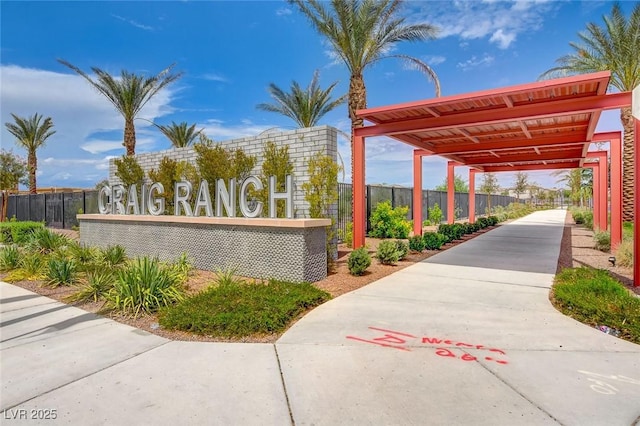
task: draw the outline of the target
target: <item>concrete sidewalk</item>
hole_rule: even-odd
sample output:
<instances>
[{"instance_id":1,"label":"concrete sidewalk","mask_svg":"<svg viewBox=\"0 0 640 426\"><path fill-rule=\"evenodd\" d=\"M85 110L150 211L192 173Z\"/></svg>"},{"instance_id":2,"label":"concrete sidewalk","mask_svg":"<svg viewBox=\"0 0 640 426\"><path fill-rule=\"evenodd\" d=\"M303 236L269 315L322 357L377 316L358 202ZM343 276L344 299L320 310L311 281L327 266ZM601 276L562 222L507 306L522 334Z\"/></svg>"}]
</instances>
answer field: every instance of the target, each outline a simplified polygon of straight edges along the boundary
<instances>
[{"instance_id":1,"label":"concrete sidewalk","mask_svg":"<svg viewBox=\"0 0 640 426\"><path fill-rule=\"evenodd\" d=\"M84 312L4 283L0 285L0 348L2 392L0 402L2 424L28 423L8 418L43 414L54 408L59 424L293 424L475 424L499 424L632 425L640 415L640 346L617 339L561 315L547 301L557 261L565 214L564 210L538 212L494 230L318 307L286 332L275 345L174 342Z\"/></svg>"}]
</instances>

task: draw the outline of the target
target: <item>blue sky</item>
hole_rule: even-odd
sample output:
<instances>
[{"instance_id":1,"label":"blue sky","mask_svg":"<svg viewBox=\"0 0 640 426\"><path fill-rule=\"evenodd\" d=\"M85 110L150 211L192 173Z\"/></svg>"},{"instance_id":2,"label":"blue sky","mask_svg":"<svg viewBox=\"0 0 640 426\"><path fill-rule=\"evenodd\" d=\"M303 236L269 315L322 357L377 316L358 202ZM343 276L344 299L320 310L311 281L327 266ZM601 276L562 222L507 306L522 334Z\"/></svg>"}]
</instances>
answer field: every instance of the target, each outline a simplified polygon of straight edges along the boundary
<instances>
[{"instance_id":1,"label":"blue sky","mask_svg":"<svg viewBox=\"0 0 640 426\"><path fill-rule=\"evenodd\" d=\"M171 64L185 75L176 83L158 94L143 110L140 117L162 124L185 121L195 123L217 142L252 135L274 127L291 130L295 124L285 117L255 109L257 104L270 101L266 88L272 82L287 90L293 79L306 86L318 68L322 87L339 80L334 94L346 93L350 77L346 68L333 59L328 46L295 7L283 1L180 1L130 2L112 1L63 2L0 1L0 117L3 124L12 120L10 113L28 117L36 112L52 118L57 132L38 153L38 187L91 187L107 176L108 159L124 154L122 144L123 118L81 78L55 60L60 57L88 72L93 65L116 75L123 69L137 73L157 73ZM411 22L427 22L440 27L440 37L434 41L398 44L395 52L412 55L429 63L438 72L444 96L535 81L558 57L570 52L569 44L589 22L602 23L602 16L610 12L612 3L603 1L427 1L406 3L402 13ZM419 72L405 68L401 62L390 58L380 62L365 73L369 107L433 98L433 85ZM412 185L412 147L385 138L367 141L367 182ZM136 120L137 153L169 149L169 143L157 129L144 120ZM430 158L424 161L424 188L432 188L443 181L446 171L445 160ZM349 124L346 105L326 115L321 122L348 132ZM602 115L598 131L620 130L617 110ZM559 185L549 172L530 172L530 180L549 188ZM3 125L0 135L0 146L25 156ZM345 179L350 182L350 151L348 141L339 138L339 150L346 166ZM497 174L503 188L513 185L513 175L504 173ZM629 12L635 2L622 2L623 11ZM465 167L457 172L467 178Z\"/></svg>"}]
</instances>

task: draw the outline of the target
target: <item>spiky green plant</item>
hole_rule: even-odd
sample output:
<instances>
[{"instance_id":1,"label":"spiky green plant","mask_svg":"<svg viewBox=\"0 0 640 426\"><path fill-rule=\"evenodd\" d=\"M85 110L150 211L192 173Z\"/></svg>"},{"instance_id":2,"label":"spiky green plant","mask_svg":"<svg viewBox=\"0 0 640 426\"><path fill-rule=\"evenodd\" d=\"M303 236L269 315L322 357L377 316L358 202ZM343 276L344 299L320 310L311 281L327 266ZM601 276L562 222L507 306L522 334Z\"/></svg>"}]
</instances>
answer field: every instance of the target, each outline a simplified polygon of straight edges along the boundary
<instances>
[{"instance_id":1,"label":"spiky green plant","mask_svg":"<svg viewBox=\"0 0 640 426\"><path fill-rule=\"evenodd\" d=\"M28 250L33 251L37 251L43 254L49 254L61 248L72 244L72 240L65 236L57 233L46 228L41 228L34 231L27 243Z\"/></svg>"},{"instance_id":2,"label":"spiky green plant","mask_svg":"<svg viewBox=\"0 0 640 426\"><path fill-rule=\"evenodd\" d=\"M41 277L46 265L45 258L42 254L35 252L37 253L29 253L22 257L19 264L20 268L24 271L28 279L37 279Z\"/></svg>"},{"instance_id":3,"label":"spiky green plant","mask_svg":"<svg viewBox=\"0 0 640 426\"><path fill-rule=\"evenodd\" d=\"M54 287L57 287L63 285L70 285L76 280L76 270L77 270L75 261L71 259L51 257L48 262L48 268L46 273L47 285Z\"/></svg>"},{"instance_id":4,"label":"spiky green plant","mask_svg":"<svg viewBox=\"0 0 640 426\"><path fill-rule=\"evenodd\" d=\"M131 314L135 317L142 313L152 313L162 306L168 306L184 298L183 288L168 268L164 267L157 258L145 257L135 259L123 268L117 271L117 276L114 286L106 296L108 307L119 310L125 313Z\"/></svg>"},{"instance_id":5,"label":"spiky green plant","mask_svg":"<svg viewBox=\"0 0 640 426\"><path fill-rule=\"evenodd\" d=\"M111 288L112 290L115 280L115 275L110 271L98 271L88 273L86 283L80 284L79 290L66 298L65 301L72 303L92 301L96 302L105 297Z\"/></svg>"},{"instance_id":6,"label":"spiky green plant","mask_svg":"<svg viewBox=\"0 0 640 426\"><path fill-rule=\"evenodd\" d=\"M124 247L120 245L116 245L114 246L109 246L101 251L102 259L108 265L112 267L122 264L126 261L126 252Z\"/></svg>"},{"instance_id":7,"label":"spiky green plant","mask_svg":"<svg viewBox=\"0 0 640 426\"><path fill-rule=\"evenodd\" d=\"M20 256L20 252L17 246L11 245L12 246L7 246L0 249L0 270L7 271L15 269L19 266Z\"/></svg>"}]
</instances>

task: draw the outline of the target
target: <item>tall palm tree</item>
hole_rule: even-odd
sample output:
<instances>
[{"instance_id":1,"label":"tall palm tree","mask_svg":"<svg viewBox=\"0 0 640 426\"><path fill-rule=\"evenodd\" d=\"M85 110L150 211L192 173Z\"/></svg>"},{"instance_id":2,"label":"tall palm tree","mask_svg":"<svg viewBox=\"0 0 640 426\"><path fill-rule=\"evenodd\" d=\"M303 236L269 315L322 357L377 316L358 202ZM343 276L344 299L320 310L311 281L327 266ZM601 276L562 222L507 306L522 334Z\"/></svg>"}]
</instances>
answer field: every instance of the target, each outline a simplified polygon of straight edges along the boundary
<instances>
[{"instance_id":1,"label":"tall palm tree","mask_svg":"<svg viewBox=\"0 0 640 426\"><path fill-rule=\"evenodd\" d=\"M302 89L296 80L292 82L291 88L289 94L273 83L270 84L268 90L275 103L271 104L267 103L258 104L256 108L266 111L279 113L292 119L302 128L315 126L322 117L327 113L342 104L346 101L346 94L334 100L331 99L331 93L338 82L334 82L325 90L321 89L318 82L319 76L319 72L315 71L311 82L306 89Z\"/></svg>"},{"instance_id":2,"label":"tall palm tree","mask_svg":"<svg viewBox=\"0 0 640 426\"><path fill-rule=\"evenodd\" d=\"M288 0L296 5L307 17L315 29L329 41L336 56L342 60L350 72L350 82L348 94L348 110L352 128L363 126L363 119L356 117L356 110L367 108L366 95L366 88L363 76L364 70L384 58L399 58L425 73L435 85L436 96L440 96L440 85L435 70L416 58L405 55L389 53L396 43L404 41L420 41L434 39L438 31L435 26L428 24L407 24L404 19L398 16L401 0L332 0L328 2L317 0ZM350 144L353 152L353 137ZM352 156L352 170L354 165Z\"/></svg>"},{"instance_id":3,"label":"tall palm tree","mask_svg":"<svg viewBox=\"0 0 640 426\"><path fill-rule=\"evenodd\" d=\"M57 132L52 129L54 125L52 120L49 116L42 121L43 116L36 113L32 117L23 118L11 113L15 123L5 123L6 128L16 139L16 143L24 148L27 152L27 164L29 175L29 191L32 195L37 193L36 181L37 161L37 149L43 146L48 138Z\"/></svg>"},{"instance_id":4,"label":"tall palm tree","mask_svg":"<svg viewBox=\"0 0 640 426\"><path fill-rule=\"evenodd\" d=\"M179 148L187 147L193 144L195 140L201 133L204 129L196 130L196 124L189 126L187 122L182 122L178 124L172 121L172 124L166 126L153 123L171 142L174 147Z\"/></svg>"},{"instance_id":5,"label":"tall palm tree","mask_svg":"<svg viewBox=\"0 0 640 426\"><path fill-rule=\"evenodd\" d=\"M580 42L571 42L570 46L574 49L573 53L563 56L556 61L557 66L543 73L541 77L586 73L607 70L611 71L611 85L621 92L630 91L640 84L640 3L636 3L628 20L624 15L619 4L615 3L612 8L611 15L603 17L604 27L591 23L587 24L587 30L578 34ZM624 129L623 158L623 221L629 221L633 220L634 211L633 207L634 193L634 144L633 121L631 107L621 108L621 121Z\"/></svg>"},{"instance_id":6,"label":"tall palm tree","mask_svg":"<svg viewBox=\"0 0 640 426\"><path fill-rule=\"evenodd\" d=\"M123 145L126 149L126 155L135 155L136 136L135 132L134 119L147 102L162 89L182 76L182 73L173 74L169 73L175 64L171 65L156 75L148 77L141 76L122 70L119 79L96 67L90 68L96 76L95 80L77 67L62 59L57 59L60 63L68 67L87 80L87 82L110 101L125 120Z\"/></svg>"}]
</instances>

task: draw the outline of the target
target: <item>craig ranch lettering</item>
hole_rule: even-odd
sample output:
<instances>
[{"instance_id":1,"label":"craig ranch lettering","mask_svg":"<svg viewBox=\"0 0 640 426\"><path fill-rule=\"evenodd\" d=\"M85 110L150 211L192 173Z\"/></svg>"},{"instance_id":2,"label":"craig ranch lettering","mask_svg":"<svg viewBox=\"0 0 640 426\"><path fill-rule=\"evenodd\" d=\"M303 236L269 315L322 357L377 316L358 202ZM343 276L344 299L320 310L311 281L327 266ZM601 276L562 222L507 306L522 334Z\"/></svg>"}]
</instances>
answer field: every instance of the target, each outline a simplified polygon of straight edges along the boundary
<instances>
[{"instance_id":1,"label":"craig ranch lettering","mask_svg":"<svg viewBox=\"0 0 640 426\"><path fill-rule=\"evenodd\" d=\"M222 179L218 179L214 188L210 188L209 183L205 180L201 181L196 193L191 183L187 181L176 182L174 188L174 215L198 216L217 217L222 217L224 211L228 217L236 217L236 204L237 184L236 179L230 179L228 185ZM137 184L132 185L127 188L122 185L104 186L100 189L98 199L99 214L163 215L165 211L165 200L163 196L165 189L162 183L156 182L148 186L144 183L138 192ZM241 215L248 218L260 217L263 209L263 202L255 200L250 200L249 193L250 187L259 192L264 189L262 182L255 176L250 176L242 182L239 192L239 207ZM293 218L293 182L291 174L285 177L285 192L276 192L277 184L275 175L269 178L268 189L269 217L276 218L276 200L285 200L285 214L287 218ZM212 200L212 193L212 189L215 201L215 212ZM196 195L192 205L190 201L192 194Z\"/></svg>"}]
</instances>

